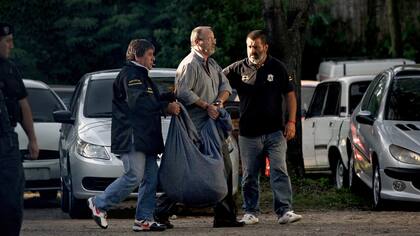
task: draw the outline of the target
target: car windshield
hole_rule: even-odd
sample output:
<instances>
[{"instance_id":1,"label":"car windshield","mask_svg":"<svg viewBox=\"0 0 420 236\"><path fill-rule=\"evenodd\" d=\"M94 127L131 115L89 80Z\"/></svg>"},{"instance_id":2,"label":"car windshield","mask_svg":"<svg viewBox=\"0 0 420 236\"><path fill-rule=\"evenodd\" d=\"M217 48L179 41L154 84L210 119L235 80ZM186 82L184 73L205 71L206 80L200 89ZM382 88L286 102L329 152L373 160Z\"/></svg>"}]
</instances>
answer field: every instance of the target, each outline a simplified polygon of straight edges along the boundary
<instances>
[{"instance_id":1,"label":"car windshield","mask_svg":"<svg viewBox=\"0 0 420 236\"><path fill-rule=\"evenodd\" d=\"M419 76L415 77L411 77L399 78L393 81L390 93L386 110L387 114L386 119L391 120L416 121L420 121L420 77Z\"/></svg>"},{"instance_id":2,"label":"car windshield","mask_svg":"<svg viewBox=\"0 0 420 236\"><path fill-rule=\"evenodd\" d=\"M315 87L311 86L302 86L301 89L301 108L306 110L307 111L312 98L313 94L315 90Z\"/></svg>"},{"instance_id":3,"label":"car windshield","mask_svg":"<svg viewBox=\"0 0 420 236\"><path fill-rule=\"evenodd\" d=\"M112 113L112 91L114 79L103 79L99 80L94 80L90 81L87 90L85 101L84 115L87 117L104 118L111 117ZM174 81L174 77L152 77L152 79L158 87L160 93L164 93L166 92L173 91Z\"/></svg>"},{"instance_id":4,"label":"car windshield","mask_svg":"<svg viewBox=\"0 0 420 236\"><path fill-rule=\"evenodd\" d=\"M33 117L34 122L54 122L53 115L51 114L55 111L65 109L63 105L61 104L59 100L53 93L53 92L47 89L31 88L27 88L28 96L28 101L30 105Z\"/></svg>"},{"instance_id":5,"label":"car windshield","mask_svg":"<svg viewBox=\"0 0 420 236\"><path fill-rule=\"evenodd\" d=\"M57 89L53 89L56 93L62 100L67 107L69 107L71 98L73 93L74 88L70 89L62 90Z\"/></svg>"},{"instance_id":6,"label":"car windshield","mask_svg":"<svg viewBox=\"0 0 420 236\"><path fill-rule=\"evenodd\" d=\"M357 82L353 83L350 87L349 106L349 114L351 114L360 102L369 85L372 82L370 81L363 81L361 82Z\"/></svg>"}]
</instances>

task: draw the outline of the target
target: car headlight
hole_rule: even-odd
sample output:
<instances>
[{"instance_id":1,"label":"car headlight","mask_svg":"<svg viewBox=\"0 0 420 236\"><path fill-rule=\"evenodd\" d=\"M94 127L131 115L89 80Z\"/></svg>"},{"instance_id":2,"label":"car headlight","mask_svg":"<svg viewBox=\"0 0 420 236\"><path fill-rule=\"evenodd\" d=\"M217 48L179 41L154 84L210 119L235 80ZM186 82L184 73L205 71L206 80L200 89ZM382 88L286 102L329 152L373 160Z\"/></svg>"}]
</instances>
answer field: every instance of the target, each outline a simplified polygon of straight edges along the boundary
<instances>
[{"instance_id":1,"label":"car headlight","mask_svg":"<svg viewBox=\"0 0 420 236\"><path fill-rule=\"evenodd\" d=\"M420 165L420 154L417 153L407 149L400 147L396 145L392 144L389 148L390 152L394 158L398 160L399 161L410 164L415 164Z\"/></svg>"},{"instance_id":2,"label":"car headlight","mask_svg":"<svg viewBox=\"0 0 420 236\"><path fill-rule=\"evenodd\" d=\"M104 146L96 145L85 142L78 138L76 148L77 153L84 157L88 158L99 159L110 160L110 157L106 150Z\"/></svg>"}]
</instances>

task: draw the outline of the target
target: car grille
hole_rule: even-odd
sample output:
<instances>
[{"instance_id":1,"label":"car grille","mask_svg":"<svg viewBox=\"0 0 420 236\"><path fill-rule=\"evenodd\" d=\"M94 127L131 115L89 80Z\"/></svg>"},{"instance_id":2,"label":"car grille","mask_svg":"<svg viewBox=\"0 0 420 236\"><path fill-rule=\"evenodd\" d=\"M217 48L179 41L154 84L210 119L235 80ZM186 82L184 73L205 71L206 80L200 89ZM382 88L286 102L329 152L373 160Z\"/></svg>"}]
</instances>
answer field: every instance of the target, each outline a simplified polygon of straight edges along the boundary
<instances>
[{"instance_id":1,"label":"car grille","mask_svg":"<svg viewBox=\"0 0 420 236\"><path fill-rule=\"evenodd\" d=\"M59 151L44 150L40 150L38 160L44 160L55 159L59 159ZM28 150L20 150L21 155L22 159L30 160L29 159L29 154Z\"/></svg>"},{"instance_id":2,"label":"car grille","mask_svg":"<svg viewBox=\"0 0 420 236\"><path fill-rule=\"evenodd\" d=\"M417 180L412 181L413 186L417 189L420 190L420 180L417 179Z\"/></svg>"},{"instance_id":3,"label":"car grille","mask_svg":"<svg viewBox=\"0 0 420 236\"><path fill-rule=\"evenodd\" d=\"M82 184L85 189L92 191L103 191L116 179L114 178L109 178L91 177L86 177L82 179ZM137 192L138 190L138 188L137 188L132 192Z\"/></svg>"},{"instance_id":4,"label":"car grille","mask_svg":"<svg viewBox=\"0 0 420 236\"><path fill-rule=\"evenodd\" d=\"M49 189L53 188L54 189L59 189L60 187L60 179L51 179L49 180L27 180L25 183L25 189L36 190L45 189L43 188Z\"/></svg>"}]
</instances>

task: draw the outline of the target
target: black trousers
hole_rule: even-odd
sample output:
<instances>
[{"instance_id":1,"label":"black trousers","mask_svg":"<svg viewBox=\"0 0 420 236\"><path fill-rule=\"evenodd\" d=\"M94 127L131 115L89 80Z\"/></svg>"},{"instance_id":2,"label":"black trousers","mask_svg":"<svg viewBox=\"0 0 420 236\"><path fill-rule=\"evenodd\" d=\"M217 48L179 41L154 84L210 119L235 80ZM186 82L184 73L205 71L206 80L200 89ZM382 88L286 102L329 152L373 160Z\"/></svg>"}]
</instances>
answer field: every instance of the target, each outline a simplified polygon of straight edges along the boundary
<instances>
[{"instance_id":1,"label":"black trousers","mask_svg":"<svg viewBox=\"0 0 420 236\"><path fill-rule=\"evenodd\" d=\"M0 229L1 235L13 236L21 234L20 233L23 215L23 195L25 182L22 162L20 156L18 141L16 133L13 132L3 136L2 134L0 137Z\"/></svg>"},{"instance_id":2,"label":"black trousers","mask_svg":"<svg viewBox=\"0 0 420 236\"><path fill-rule=\"evenodd\" d=\"M227 183L228 189L228 193L223 200L217 203L214 207L214 222L231 222L236 221L236 217L237 211L232 191L232 164L229 155L228 145L225 141L222 147L222 151L225 168L225 175ZM161 194L157 199L157 205L155 211L155 216L158 221L167 220L171 214L175 214L175 208L176 202L170 199L166 194Z\"/></svg>"}]
</instances>

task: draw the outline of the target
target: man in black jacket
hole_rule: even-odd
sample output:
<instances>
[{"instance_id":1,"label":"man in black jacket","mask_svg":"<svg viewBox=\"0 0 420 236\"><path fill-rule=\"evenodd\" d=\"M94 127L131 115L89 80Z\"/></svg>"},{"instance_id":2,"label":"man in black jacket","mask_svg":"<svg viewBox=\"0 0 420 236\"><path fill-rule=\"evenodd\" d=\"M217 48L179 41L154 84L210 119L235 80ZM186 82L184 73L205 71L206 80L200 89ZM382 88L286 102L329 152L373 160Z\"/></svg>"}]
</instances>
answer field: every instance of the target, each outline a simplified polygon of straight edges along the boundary
<instances>
[{"instance_id":1,"label":"man in black jacket","mask_svg":"<svg viewBox=\"0 0 420 236\"><path fill-rule=\"evenodd\" d=\"M20 154L17 134L13 130L19 121L28 137L28 149L31 159L38 158L39 151L33 126L32 114L29 103L27 100L27 92L24 86L21 75L14 64L8 60L11 51L13 47L13 28L10 24L4 23L0 23L0 229L1 235L19 235L22 221L23 211L23 193L25 182Z\"/></svg>"},{"instance_id":2,"label":"man in black jacket","mask_svg":"<svg viewBox=\"0 0 420 236\"><path fill-rule=\"evenodd\" d=\"M173 94L160 95L157 87L147 74L154 64L154 47L149 41L142 39L135 39L130 42L126 53L127 63L122 69L115 81L113 89L111 148L112 153L121 155L124 167L124 174L107 187L103 194L88 199L88 203L95 221L101 228L107 228L106 211L122 201L137 187L139 187L138 201L135 221L133 227L133 231L163 231L166 227L154 221L153 214L156 203L155 193L156 195L158 167L156 160L158 154L163 152L163 143L161 127L161 115L164 113L177 115L180 111L179 105L175 102L169 102L175 100Z\"/></svg>"}]
</instances>

